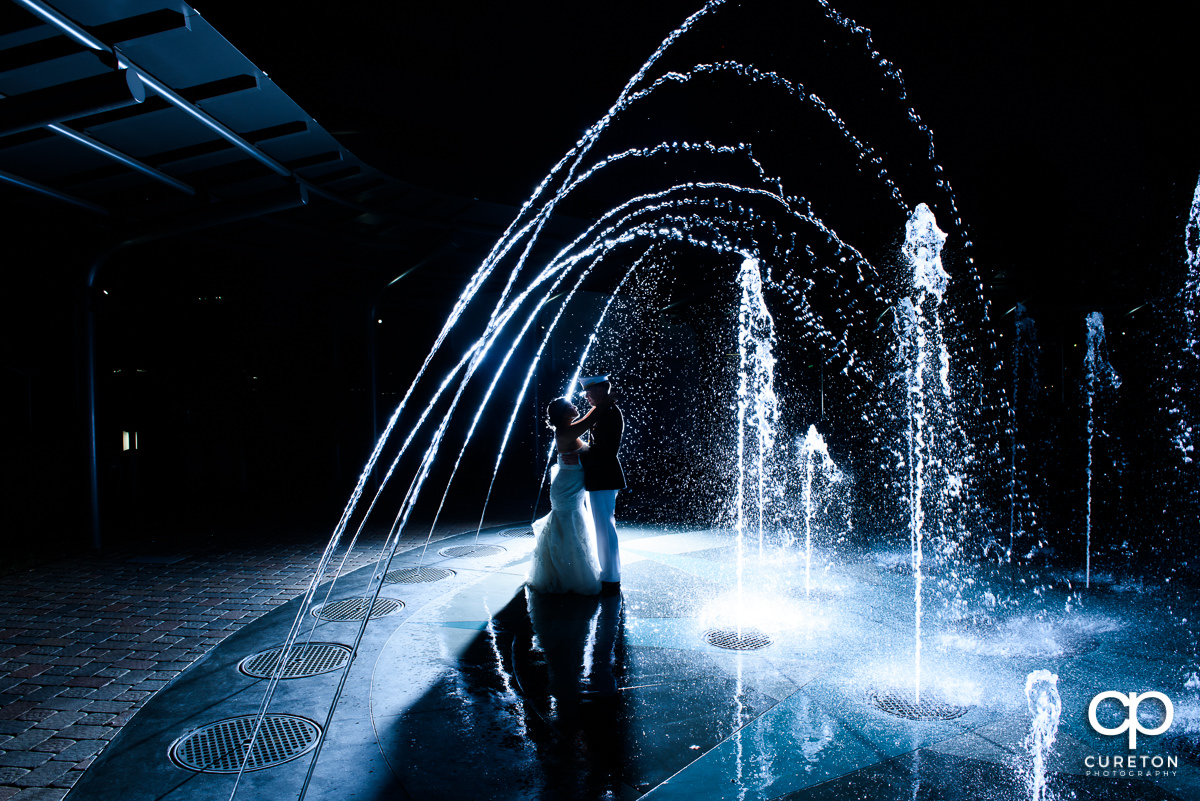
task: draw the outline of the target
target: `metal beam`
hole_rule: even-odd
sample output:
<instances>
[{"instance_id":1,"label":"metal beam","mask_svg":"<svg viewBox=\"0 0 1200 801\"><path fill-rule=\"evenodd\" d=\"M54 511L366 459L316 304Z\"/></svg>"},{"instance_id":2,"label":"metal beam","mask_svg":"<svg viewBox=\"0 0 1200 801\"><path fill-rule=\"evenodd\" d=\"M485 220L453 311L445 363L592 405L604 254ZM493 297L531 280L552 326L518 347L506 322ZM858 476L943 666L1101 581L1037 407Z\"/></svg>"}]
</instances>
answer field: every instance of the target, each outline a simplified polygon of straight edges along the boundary
<instances>
[{"instance_id":1,"label":"metal beam","mask_svg":"<svg viewBox=\"0 0 1200 801\"><path fill-rule=\"evenodd\" d=\"M16 134L92 114L133 105L145 100L145 89L137 75L126 70L110 72L26 93L9 96L0 101L0 109L3 115L0 124L0 137Z\"/></svg>"},{"instance_id":2,"label":"metal beam","mask_svg":"<svg viewBox=\"0 0 1200 801\"><path fill-rule=\"evenodd\" d=\"M35 181L0 170L0 180L5 182L76 206L103 215L108 215L110 211L102 206L39 183Z\"/></svg>"},{"instance_id":3,"label":"metal beam","mask_svg":"<svg viewBox=\"0 0 1200 801\"><path fill-rule=\"evenodd\" d=\"M115 55L119 64L136 73L143 83L161 97L198 122L213 131L250 156L281 176L287 177L293 174L289 169L247 141L238 134L188 101L131 60L117 47L109 46L78 24L40 0L15 0L16 3L77 41L94 50Z\"/></svg>"},{"instance_id":4,"label":"metal beam","mask_svg":"<svg viewBox=\"0 0 1200 801\"><path fill-rule=\"evenodd\" d=\"M195 188L173 177L115 149L85 134L59 124L52 124L45 127L59 134L108 157L126 166L166 185L192 196L196 195Z\"/></svg>"}]
</instances>

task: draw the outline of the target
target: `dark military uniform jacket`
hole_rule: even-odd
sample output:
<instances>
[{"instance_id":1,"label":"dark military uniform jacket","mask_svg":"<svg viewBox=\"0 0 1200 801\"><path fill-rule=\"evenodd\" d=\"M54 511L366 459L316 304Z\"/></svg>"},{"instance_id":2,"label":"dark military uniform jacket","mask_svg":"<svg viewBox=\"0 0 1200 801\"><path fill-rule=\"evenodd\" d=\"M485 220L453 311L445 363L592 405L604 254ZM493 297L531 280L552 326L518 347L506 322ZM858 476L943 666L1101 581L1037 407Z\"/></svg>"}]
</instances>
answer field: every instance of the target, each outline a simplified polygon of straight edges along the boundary
<instances>
[{"instance_id":1,"label":"dark military uniform jacket","mask_svg":"<svg viewBox=\"0 0 1200 801\"><path fill-rule=\"evenodd\" d=\"M624 428L623 416L619 408L613 403L597 409L590 428L590 449L581 454L584 471L585 488L589 491L616 490L626 488L625 477L618 456Z\"/></svg>"}]
</instances>

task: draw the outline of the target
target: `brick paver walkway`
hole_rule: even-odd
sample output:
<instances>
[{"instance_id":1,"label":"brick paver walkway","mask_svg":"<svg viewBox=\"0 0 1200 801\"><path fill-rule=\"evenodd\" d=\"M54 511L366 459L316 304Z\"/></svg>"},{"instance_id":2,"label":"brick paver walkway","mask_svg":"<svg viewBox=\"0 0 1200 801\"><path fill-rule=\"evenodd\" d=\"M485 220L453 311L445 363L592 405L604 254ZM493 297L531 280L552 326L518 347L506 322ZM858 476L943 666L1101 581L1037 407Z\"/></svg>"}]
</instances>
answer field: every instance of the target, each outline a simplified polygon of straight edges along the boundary
<instances>
[{"instance_id":1,"label":"brick paver walkway","mask_svg":"<svg viewBox=\"0 0 1200 801\"><path fill-rule=\"evenodd\" d=\"M44 801L61 799L112 737L153 694L230 633L305 591L325 543L321 538L298 543L270 544L192 550L189 557L172 565L142 561L130 553L68 559L0 578L0 801ZM381 543L377 540L357 548L346 568L352 570L378 559ZM466 528L439 527L436 540Z\"/></svg>"}]
</instances>

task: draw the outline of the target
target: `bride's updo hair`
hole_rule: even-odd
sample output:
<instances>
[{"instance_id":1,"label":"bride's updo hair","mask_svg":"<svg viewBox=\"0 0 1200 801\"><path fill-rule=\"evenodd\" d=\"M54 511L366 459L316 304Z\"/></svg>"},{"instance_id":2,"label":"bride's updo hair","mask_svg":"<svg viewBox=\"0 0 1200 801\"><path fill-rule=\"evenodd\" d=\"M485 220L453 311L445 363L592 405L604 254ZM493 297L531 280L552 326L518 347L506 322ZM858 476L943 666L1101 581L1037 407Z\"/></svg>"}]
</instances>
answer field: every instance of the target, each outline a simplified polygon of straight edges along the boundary
<instances>
[{"instance_id":1,"label":"bride's updo hair","mask_svg":"<svg viewBox=\"0 0 1200 801\"><path fill-rule=\"evenodd\" d=\"M547 425L552 429L556 429L563 416L569 409L571 405L570 401L564 397L559 397L554 400L548 405L546 414L547 418Z\"/></svg>"}]
</instances>

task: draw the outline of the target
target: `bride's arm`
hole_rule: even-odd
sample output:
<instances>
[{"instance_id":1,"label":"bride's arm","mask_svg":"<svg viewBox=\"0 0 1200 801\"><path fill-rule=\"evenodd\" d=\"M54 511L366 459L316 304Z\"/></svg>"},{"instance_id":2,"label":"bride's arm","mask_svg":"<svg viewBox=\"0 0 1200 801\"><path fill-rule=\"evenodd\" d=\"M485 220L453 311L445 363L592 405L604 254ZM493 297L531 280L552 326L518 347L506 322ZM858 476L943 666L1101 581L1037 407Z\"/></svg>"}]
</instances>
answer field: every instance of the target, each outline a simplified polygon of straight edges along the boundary
<instances>
[{"instance_id":1,"label":"bride's arm","mask_svg":"<svg viewBox=\"0 0 1200 801\"><path fill-rule=\"evenodd\" d=\"M592 407L586 414L571 423L556 429L556 435L564 435L571 438L576 438L589 428L591 424L590 419L597 410L598 407Z\"/></svg>"}]
</instances>

